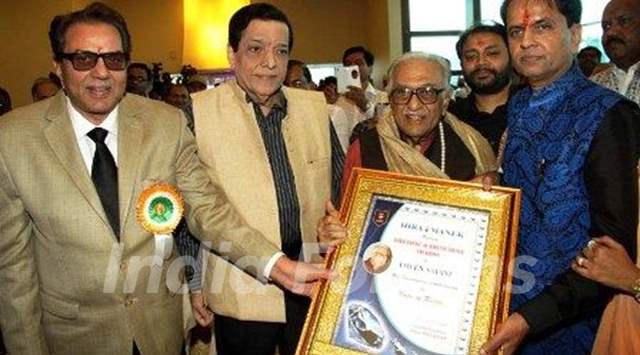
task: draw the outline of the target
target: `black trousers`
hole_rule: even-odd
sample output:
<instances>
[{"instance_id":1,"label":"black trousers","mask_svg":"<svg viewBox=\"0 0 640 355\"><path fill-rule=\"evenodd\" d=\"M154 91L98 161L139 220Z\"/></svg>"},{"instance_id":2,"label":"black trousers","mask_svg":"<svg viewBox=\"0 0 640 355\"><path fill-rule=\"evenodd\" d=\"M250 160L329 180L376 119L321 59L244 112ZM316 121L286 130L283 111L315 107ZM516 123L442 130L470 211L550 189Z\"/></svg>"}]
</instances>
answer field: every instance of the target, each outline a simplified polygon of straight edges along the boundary
<instances>
[{"instance_id":1,"label":"black trousers","mask_svg":"<svg viewBox=\"0 0 640 355\"><path fill-rule=\"evenodd\" d=\"M294 355L306 317L310 302L309 298L285 292L286 323L280 323L245 321L219 315L214 315L214 329L216 345L218 355L273 355L277 345L280 355Z\"/></svg>"},{"instance_id":2,"label":"black trousers","mask_svg":"<svg viewBox=\"0 0 640 355\"><path fill-rule=\"evenodd\" d=\"M5 348L1 334L0 332L0 355L5 354L6 354L6 348Z\"/></svg>"}]
</instances>

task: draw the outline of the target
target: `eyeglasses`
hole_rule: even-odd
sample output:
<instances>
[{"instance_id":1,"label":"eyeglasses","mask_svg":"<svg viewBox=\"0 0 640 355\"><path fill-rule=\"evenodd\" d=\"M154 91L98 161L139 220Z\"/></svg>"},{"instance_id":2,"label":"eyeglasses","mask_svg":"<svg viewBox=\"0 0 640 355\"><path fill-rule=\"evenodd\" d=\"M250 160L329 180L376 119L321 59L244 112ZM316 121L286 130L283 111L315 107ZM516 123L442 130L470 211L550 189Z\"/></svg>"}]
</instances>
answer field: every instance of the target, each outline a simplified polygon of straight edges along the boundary
<instances>
[{"instance_id":1,"label":"eyeglasses","mask_svg":"<svg viewBox=\"0 0 640 355\"><path fill-rule=\"evenodd\" d=\"M446 90L442 88L438 89L430 86L423 86L413 89L405 87L399 87L392 90L390 94L390 98L392 103L397 104L405 104L409 102L414 94L416 95L422 104L431 104L435 103L438 99L440 93Z\"/></svg>"},{"instance_id":2,"label":"eyeglasses","mask_svg":"<svg viewBox=\"0 0 640 355\"><path fill-rule=\"evenodd\" d=\"M129 60L129 54L121 52L100 53L100 54L88 51L80 51L73 53L62 53L60 57L70 61L74 69L80 71L87 71L93 69L97 64L98 59L102 58L107 69L115 71L121 71L125 69Z\"/></svg>"}]
</instances>

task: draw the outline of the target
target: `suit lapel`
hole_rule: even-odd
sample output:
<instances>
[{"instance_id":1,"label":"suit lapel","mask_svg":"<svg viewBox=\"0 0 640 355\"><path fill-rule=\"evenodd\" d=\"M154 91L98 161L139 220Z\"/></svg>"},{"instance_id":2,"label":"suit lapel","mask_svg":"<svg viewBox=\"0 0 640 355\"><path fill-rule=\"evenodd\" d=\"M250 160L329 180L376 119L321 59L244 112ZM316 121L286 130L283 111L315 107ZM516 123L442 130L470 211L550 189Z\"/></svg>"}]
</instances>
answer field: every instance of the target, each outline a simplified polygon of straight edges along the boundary
<instances>
[{"instance_id":1,"label":"suit lapel","mask_svg":"<svg viewBox=\"0 0 640 355\"><path fill-rule=\"evenodd\" d=\"M130 103L126 96L121 103L118 115L118 181L120 217L121 225L121 232L131 209L135 209L137 196L132 196L136 185L136 180L139 176L139 170L142 157L139 153L144 134L142 123L139 117L139 109Z\"/></svg>"},{"instance_id":2,"label":"suit lapel","mask_svg":"<svg viewBox=\"0 0 640 355\"><path fill-rule=\"evenodd\" d=\"M45 127L44 132L45 137L50 147L73 182L96 213L104 222L108 226L110 226L99 198L85 164L82 158L72 124L68 114L66 99L62 92L56 96L57 103L51 105L51 108L45 118L51 122Z\"/></svg>"}]
</instances>

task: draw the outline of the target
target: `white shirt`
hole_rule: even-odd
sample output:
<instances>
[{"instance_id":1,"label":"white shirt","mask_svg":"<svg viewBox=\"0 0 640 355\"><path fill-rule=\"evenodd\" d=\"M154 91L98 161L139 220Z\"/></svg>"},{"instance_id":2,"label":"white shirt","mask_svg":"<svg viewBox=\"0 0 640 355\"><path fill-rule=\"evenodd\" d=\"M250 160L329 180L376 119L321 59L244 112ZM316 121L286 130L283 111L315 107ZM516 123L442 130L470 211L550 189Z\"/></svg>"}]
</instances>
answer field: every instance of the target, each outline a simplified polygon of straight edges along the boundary
<instances>
[{"instance_id":1,"label":"white shirt","mask_svg":"<svg viewBox=\"0 0 640 355\"><path fill-rule=\"evenodd\" d=\"M117 124L118 106L108 114L107 118L98 126L95 125L88 120L73 106L68 98L66 98L68 111L80 151L84 162L90 176L91 174L93 160L96 148L96 144L87 134L94 129L98 127L102 128L108 131L105 141L107 147L112 155L117 166L118 162L117 135Z\"/></svg>"},{"instance_id":2,"label":"white shirt","mask_svg":"<svg viewBox=\"0 0 640 355\"><path fill-rule=\"evenodd\" d=\"M610 67L603 71L592 75L590 79L597 83L617 92L640 105L640 72L638 69L640 66L640 62L633 64L626 72L613 64Z\"/></svg>"},{"instance_id":3,"label":"white shirt","mask_svg":"<svg viewBox=\"0 0 640 355\"><path fill-rule=\"evenodd\" d=\"M332 121L334 129L344 153L346 153L349 146L349 140L353 129L358 122L356 121L350 116L347 113L342 107L335 105L327 104L330 120Z\"/></svg>"},{"instance_id":4,"label":"white shirt","mask_svg":"<svg viewBox=\"0 0 640 355\"><path fill-rule=\"evenodd\" d=\"M376 111L380 105L383 105L387 103L387 97L386 92L378 90L371 84L368 84L364 92L365 97L367 101L367 109L365 113L367 118L371 118L375 116L377 112Z\"/></svg>"}]
</instances>

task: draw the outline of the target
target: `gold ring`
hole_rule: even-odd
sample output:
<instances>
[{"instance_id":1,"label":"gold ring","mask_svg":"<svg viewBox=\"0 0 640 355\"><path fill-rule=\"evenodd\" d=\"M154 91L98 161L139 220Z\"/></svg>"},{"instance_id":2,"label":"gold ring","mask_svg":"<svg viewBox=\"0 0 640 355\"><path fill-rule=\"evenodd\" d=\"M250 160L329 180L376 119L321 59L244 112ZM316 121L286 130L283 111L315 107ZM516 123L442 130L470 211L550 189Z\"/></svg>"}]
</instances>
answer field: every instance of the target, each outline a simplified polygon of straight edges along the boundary
<instances>
[{"instance_id":1,"label":"gold ring","mask_svg":"<svg viewBox=\"0 0 640 355\"><path fill-rule=\"evenodd\" d=\"M597 245L597 242L593 239L589 240L589 241L586 246L587 249L590 250Z\"/></svg>"}]
</instances>

